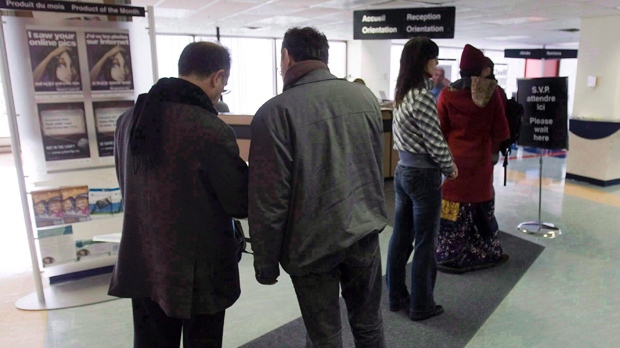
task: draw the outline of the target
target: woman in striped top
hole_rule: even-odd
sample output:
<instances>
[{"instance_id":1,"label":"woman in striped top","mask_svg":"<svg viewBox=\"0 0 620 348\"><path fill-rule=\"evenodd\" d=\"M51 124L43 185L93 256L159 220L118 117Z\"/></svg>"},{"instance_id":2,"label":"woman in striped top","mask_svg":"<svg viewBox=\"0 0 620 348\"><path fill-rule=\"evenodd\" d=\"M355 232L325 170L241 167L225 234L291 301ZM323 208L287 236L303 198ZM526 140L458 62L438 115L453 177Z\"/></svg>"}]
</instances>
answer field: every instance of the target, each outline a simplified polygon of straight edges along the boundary
<instances>
[{"instance_id":1,"label":"woman in striped top","mask_svg":"<svg viewBox=\"0 0 620 348\"><path fill-rule=\"evenodd\" d=\"M444 309L435 303L433 294L437 271L437 264L435 258L435 249L441 210L441 193L442 173L449 179L455 179L458 174L451 153L441 132L435 100L430 90L433 86L431 78L438 63L438 46L426 37L415 37L408 41L403 50L400 61L400 69L395 92L395 106L393 124L394 147L398 152L399 158L394 177L394 185L396 200L394 230L389 244L387 266L387 283L389 291L390 311L396 311L406 307L412 320L422 320L441 314ZM405 282L405 269L407 261L415 249L411 270L411 295L409 295Z\"/></svg>"}]
</instances>

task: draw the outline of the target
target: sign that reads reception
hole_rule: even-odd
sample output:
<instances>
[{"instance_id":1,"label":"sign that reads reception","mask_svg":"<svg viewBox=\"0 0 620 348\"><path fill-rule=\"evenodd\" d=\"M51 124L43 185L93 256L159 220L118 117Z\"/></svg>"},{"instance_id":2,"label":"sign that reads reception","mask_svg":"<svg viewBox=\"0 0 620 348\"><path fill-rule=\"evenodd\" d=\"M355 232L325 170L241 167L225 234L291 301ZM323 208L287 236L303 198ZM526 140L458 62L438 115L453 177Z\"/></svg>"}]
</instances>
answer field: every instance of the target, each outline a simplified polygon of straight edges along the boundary
<instances>
[{"instance_id":1,"label":"sign that reads reception","mask_svg":"<svg viewBox=\"0 0 620 348\"><path fill-rule=\"evenodd\" d=\"M568 148L568 132L567 99L568 83L566 77L519 79L518 83L517 101L525 107L520 134L517 144L523 146L529 146L547 149L559 150Z\"/></svg>"},{"instance_id":2,"label":"sign that reads reception","mask_svg":"<svg viewBox=\"0 0 620 348\"><path fill-rule=\"evenodd\" d=\"M434 7L430 8L391 9L379 10L354 11L354 39L363 40L400 39L404 39L417 36L425 36L429 38L454 38L455 26L455 7Z\"/></svg>"}]
</instances>

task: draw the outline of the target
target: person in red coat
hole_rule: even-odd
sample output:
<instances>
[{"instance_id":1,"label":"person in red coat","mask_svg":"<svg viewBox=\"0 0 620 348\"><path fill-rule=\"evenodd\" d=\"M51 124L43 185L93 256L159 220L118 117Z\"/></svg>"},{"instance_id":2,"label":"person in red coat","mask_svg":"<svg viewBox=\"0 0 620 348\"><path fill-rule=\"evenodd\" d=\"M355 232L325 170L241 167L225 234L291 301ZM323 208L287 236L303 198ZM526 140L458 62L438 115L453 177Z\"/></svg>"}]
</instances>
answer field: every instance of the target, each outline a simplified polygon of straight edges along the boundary
<instances>
[{"instance_id":1,"label":"person in red coat","mask_svg":"<svg viewBox=\"0 0 620 348\"><path fill-rule=\"evenodd\" d=\"M486 62L485 57L481 51L470 45L465 45L460 62L461 78L441 93L438 102L438 115L441 125L441 130L453 155L455 163L459 169L459 176L454 180L446 181L442 187L442 213L436 253L439 271L454 273L462 273L492 267L508 261L508 255L504 253L498 238L498 225L494 215L493 169L491 156L499 142L509 137L509 129L504 114L504 106L494 80L483 78L482 72Z\"/></svg>"}]
</instances>

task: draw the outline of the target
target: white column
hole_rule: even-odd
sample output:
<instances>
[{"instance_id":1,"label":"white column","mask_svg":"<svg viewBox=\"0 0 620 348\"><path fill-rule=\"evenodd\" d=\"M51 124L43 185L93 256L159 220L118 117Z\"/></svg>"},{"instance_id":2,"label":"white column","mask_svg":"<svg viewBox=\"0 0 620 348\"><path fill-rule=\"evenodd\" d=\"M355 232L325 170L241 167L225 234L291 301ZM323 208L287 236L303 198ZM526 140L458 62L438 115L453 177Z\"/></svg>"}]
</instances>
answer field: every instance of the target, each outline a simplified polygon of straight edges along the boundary
<instances>
[{"instance_id":1,"label":"white column","mask_svg":"<svg viewBox=\"0 0 620 348\"><path fill-rule=\"evenodd\" d=\"M615 33L620 33L620 16L611 16L595 18L582 18L581 22L580 39L578 54L578 61L573 112L573 117L585 117L611 121L620 120L620 42L613 39ZM587 87L588 76L597 76L597 83L595 87Z\"/></svg>"},{"instance_id":2,"label":"white column","mask_svg":"<svg viewBox=\"0 0 620 348\"><path fill-rule=\"evenodd\" d=\"M383 91L389 96L390 80L390 64L391 40L355 40L348 43L348 65L349 79L362 78L377 97L380 97L379 91Z\"/></svg>"},{"instance_id":3,"label":"white column","mask_svg":"<svg viewBox=\"0 0 620 348\"><path fill-rule=\"evenodd\" d=\"M610 16L594 18L582 18L578 56L577 74L575 84L575 92L572 118L579 118L583 120L571 120L572 127L575 132L580 124L583 128L579 135L570 131L569 148L566 166L567 178L586 181L603 186L620 184L620 160L618 156L620 149L620 131L604 136L600 135L600 130L607 129L617 129L620 118L620 42L614 39L614 35L620 32L620 16ZM594 86L587 84L589 79L597 78Z\"/></svg>"}]
</instances>

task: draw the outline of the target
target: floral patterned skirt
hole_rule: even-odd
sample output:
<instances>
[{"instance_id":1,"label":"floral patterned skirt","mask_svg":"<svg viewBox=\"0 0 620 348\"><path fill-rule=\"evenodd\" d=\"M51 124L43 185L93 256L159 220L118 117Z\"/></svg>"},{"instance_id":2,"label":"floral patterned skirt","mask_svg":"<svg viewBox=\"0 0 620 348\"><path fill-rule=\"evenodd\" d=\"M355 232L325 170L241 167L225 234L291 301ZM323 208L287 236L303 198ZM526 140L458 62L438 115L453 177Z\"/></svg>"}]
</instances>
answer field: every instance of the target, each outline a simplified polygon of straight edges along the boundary
<instances>
[{"instance_id":1,"label":"floral patterned skirt","mask_svg":"<svg viewBox=\"0 0 620 348\"><path fill-rule=\"evenodd\" d=\"M494 263L502 258L503 252L498 236L498 225L494 215L494 200L480 203L462 203L443 200L441 220L436 253L436 258L439 264L449 265L455 268L464 268Z\"/></svg>"}]
</instances>

